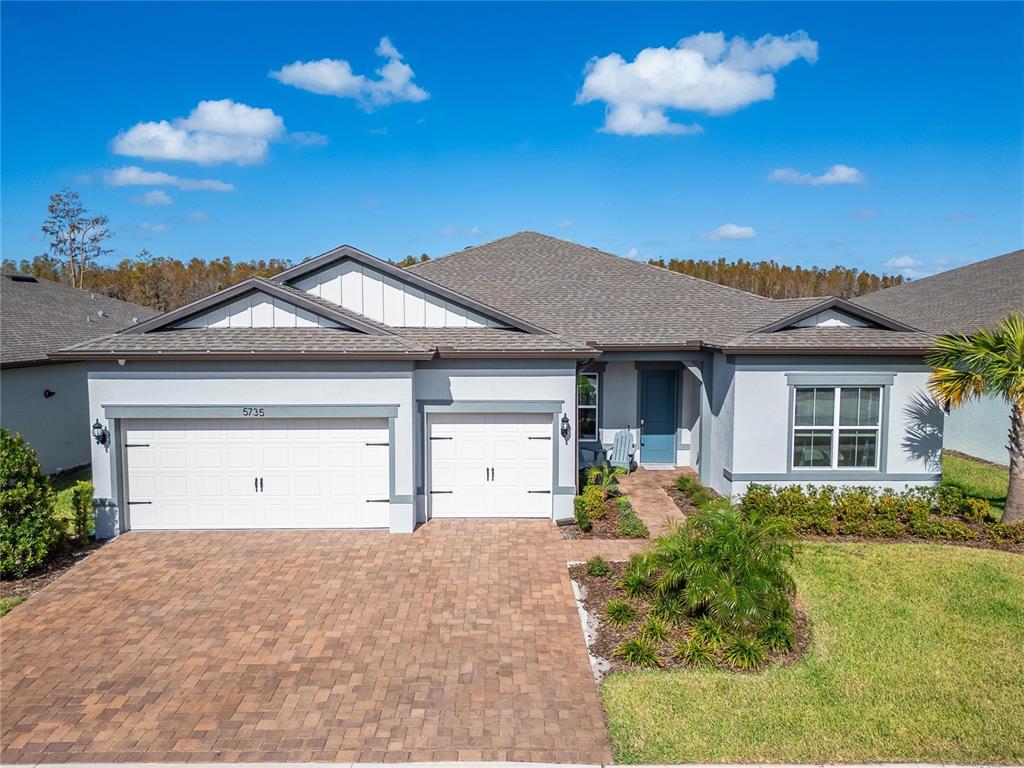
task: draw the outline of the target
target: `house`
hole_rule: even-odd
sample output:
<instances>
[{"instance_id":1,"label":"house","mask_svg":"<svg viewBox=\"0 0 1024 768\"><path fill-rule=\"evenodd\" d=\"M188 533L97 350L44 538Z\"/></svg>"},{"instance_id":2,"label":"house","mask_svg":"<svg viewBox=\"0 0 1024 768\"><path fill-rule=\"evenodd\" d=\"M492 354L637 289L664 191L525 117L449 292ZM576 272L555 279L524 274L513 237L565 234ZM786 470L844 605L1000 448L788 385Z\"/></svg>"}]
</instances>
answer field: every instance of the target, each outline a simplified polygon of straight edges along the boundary
<instances>
[{"instance_id":1,"label":"house","mask_svg":"<svg viewBox=\"0 0 1024 768\"><path fill-rule=\"evenodd\" d=\"M90 448L86 367L84 363L52 360L47 355L66 346L113 333L139 320L147 319L158 313L150 309L33 276L4 271L0 274L0 427L22 435L37 452L43 472L51 473L88 464L91 456Z\"/></svg>"},{"instance_id":2,"label":"house","mask_svg":"<svg viewBox=\"0 0 1024 768\"><path fill-rule=\"evenodd\" d=\"M854 303L895 318L931 333L968 333L980 327L993 327L1012 310L1024 312L1024 249L1013 252L859 297ZM1008 435L1010 427L1010 407L1003 399L984 397L952 411L946 416L943 439L945 448L1004 465L1008 462Z\"/></svg>"},{"instance_id":3,"label":"house","mask_svg":"<svg viewBox=\"0 0 1024 768\"><path fill-rule=\"evenodd\" d=\"M835 298L774 301L536 233L524 232L402 270L348 245L336 248L268 279L254 278L113 335L69 347L53 357L89 365L89 419L99 421L93 459L99 531L109 536L128 529L379 527L405 533L427 519L446 517L518 517L562 520L572 517L580 461L610 443L617 430L632 430L643 466L692 466L705 484L724 494L740 494L750 482L857 484L900 488L937 481L942 415L925 395L928 372L921 360L929 335L876 312Z\"/></svg>"}]
</instances>

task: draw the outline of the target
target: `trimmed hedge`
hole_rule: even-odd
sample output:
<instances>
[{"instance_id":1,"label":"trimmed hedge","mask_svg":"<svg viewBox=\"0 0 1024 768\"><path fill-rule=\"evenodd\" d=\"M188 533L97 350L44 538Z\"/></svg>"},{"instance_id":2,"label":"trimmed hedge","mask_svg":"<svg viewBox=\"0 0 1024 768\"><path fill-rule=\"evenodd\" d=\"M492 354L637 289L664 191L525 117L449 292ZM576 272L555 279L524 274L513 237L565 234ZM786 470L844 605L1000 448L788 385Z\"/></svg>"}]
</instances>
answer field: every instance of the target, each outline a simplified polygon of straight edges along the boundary
<instances>
[{"instance_id":1,"label":"trimmed hedge","mask_svg":"<svg viewBox=\"0 0 1024 768\"><path fill-rule=\"evenodd\" d=\"M0 575L20 577L42 564L64 536L64 524L54 513L55 495L48 479L41 472L36 454L20 434L12 434L0 428Z\"/></svg>"}]
</instances>

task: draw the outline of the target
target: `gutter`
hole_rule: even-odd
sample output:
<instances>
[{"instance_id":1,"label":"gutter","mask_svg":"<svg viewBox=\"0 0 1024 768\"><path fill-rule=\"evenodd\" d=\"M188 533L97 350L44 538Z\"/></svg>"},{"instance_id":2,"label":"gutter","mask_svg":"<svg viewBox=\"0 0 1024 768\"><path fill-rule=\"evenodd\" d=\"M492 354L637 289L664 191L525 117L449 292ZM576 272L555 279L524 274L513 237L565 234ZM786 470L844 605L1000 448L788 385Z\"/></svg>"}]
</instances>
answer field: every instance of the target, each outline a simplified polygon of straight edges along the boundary
<instances>
[{"instance_id":1,"label":"gutter","mask_svg":"<svg viewBox=\"0 0 1024 768\"><path fill-rule=\"evenodd\" d=\"M927 347L900 348L886 347L810 347L804 346L794 347L779 346L781 347L723 347L722 353L732 355L769 355L784 354L827 355L831 354L842 355L901 356L923 356L931 350Z\"/></svg>"},{"instance_id":2,"label":"gutter","mask_svg":"<svg viewBox=\"0 0 1024 768\"><path fill-rule=\"evenodd\" d=\"M255 352L215 351L200 352L192 351L173 351L119 352L115 351L97 352L68 352L54 353L49 357L54 361L101 361L120 360L149 361L164 360L187 361L216 360L352 360L429 360L434 358L434 352L346 352L342 351L328 352L308 352L299 350L290 351Z\"/></svg>"}]
</instances>

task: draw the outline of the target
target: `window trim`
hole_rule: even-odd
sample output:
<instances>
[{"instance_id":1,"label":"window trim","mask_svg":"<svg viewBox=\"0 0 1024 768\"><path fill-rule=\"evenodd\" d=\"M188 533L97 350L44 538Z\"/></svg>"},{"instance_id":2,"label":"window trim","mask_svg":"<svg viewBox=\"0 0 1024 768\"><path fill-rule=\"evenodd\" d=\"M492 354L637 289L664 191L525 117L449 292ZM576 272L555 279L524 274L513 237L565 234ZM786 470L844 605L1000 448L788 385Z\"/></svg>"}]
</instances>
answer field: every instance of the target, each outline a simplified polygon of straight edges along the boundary
<instances>
[{"instance_id":1,"label":"window trim","mask_svg":"<svg viewBox=\"0 0 1024 768\"><path fill-rule=\"evenodd\" d=\"M602 383L602 377L600 371L582 370L576 372L576 420L577 440L581 443L600 443ZM596 393L595 403L591 405L580 405L579 398L579 383L578 379L583 376L592 377ZM594 409L594 416L595 432L594 437L579 435L580 409Z\"/></svg>"},{"instance_id":2,"label":"window trim","mask_svg":"<svg viewBox=\"0 0 1024 768\"><path fill-rule=\"evenodd\" d=\"M886 473L886 447L888 432L888 407L890 399L890 382L882 382L877 379L865 382L840 377L838 381L810 381L790 380L787 467L789 473L796 475L807 472L830 473ZM851 425L840 425L841 393L842 389L876 389L880 396L878 425L873 426ZM796 425L796 393L798 389L834 389L832 425ZM876 431L876 443L875 462L872 466L839 465L839 431ZM827 431L831 432L831 464L827 466L798 466L795 462L796 449L795 438L798 431Z\"/></svg>"}]
</instances>

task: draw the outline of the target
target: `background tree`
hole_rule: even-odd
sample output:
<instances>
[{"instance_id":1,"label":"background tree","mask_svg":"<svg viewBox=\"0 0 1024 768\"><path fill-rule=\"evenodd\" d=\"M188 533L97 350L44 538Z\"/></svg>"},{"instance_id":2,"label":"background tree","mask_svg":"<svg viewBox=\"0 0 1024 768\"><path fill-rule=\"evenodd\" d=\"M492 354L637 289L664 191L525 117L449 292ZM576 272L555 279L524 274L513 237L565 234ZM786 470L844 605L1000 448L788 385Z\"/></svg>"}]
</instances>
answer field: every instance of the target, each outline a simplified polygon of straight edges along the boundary
<instances>
[{"instance_id":1,"label":"background tree","mask_svg":"<svg viewBox=\"0 0 1024 768\"><path fill-rule=\"evenodd\" d=\"M83 288L86 270L102 256L112 251L103 247L104 243L111 234L108 229L108 220L105 215L89 216L82 203L78 193L68 188L51 195L48 207L49 216L40 229L50 238L49 251L51 256L65 263L64 276L73 287Z\"/></svg>"},{"instance_id":2,"label":"background tree","mask_svg":"<svg viewBox=\"0 0 1024 768\"><path fill-rule=\"evenodd\" d=\"M1011 425L1008 435L1009 467L1009 487L1002 522L1012 523L1024 520L1024 314L1013 312L1005 317L994 329L978 329L968 335L956 334L943 335L936 340L934 348L925 358L932 370L929 386L935 398L951 409L986 395L1001 398L1009 403L1011 411Z\"/></svg>"}]
</instances>

